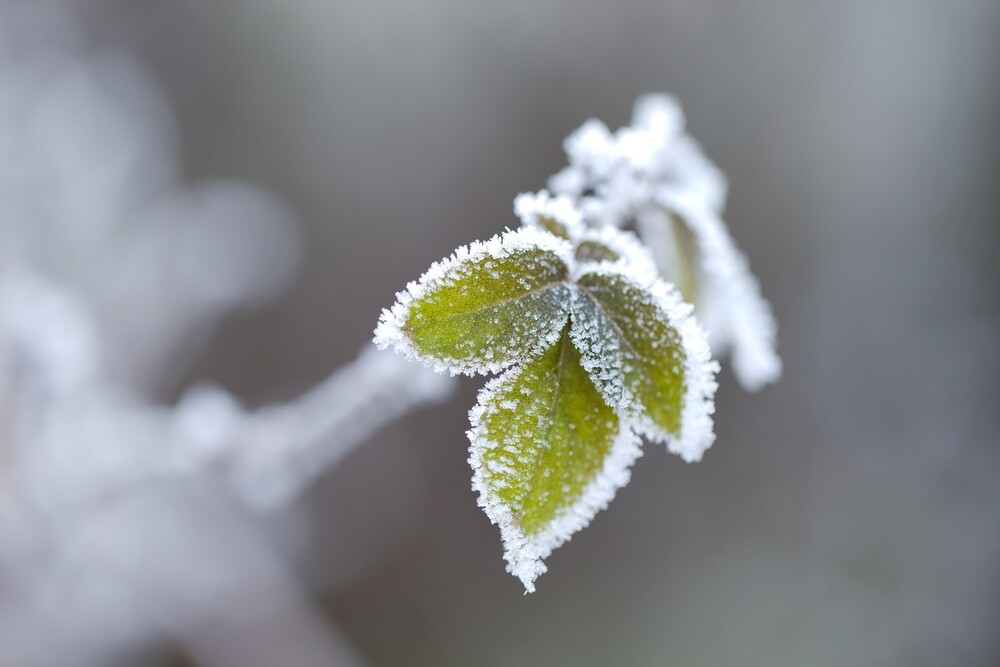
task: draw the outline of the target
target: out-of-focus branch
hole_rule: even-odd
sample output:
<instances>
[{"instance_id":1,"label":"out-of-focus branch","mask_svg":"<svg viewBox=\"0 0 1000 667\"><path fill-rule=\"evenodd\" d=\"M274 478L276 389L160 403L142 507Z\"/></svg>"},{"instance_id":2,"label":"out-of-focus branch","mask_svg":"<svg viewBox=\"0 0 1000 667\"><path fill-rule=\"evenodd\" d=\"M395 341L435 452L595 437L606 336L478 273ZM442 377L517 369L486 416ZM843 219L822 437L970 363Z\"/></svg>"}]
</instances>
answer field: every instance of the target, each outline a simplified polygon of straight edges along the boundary
<instances>
[{"instance_id":1,"label":"out-of-focus branch","mask_svg":"<svg viewBox=\"0 0 1000 667\"><path fill-rule=\"evenodd\" d=\"M271 510L290 502L314 479L369 437L374 431L420 405L444 401L454 386L454 379L413 365L396 355L379 351L369 344L354 361L337 370L319 384L289 403L270 406L245 414L237 403L223 390L213 387L197 387L186 393L178 407L176 417L187 434L199 446L211 451L206 467L227 480L239 497L256 509Z\"/></svg>"}]
</instances>

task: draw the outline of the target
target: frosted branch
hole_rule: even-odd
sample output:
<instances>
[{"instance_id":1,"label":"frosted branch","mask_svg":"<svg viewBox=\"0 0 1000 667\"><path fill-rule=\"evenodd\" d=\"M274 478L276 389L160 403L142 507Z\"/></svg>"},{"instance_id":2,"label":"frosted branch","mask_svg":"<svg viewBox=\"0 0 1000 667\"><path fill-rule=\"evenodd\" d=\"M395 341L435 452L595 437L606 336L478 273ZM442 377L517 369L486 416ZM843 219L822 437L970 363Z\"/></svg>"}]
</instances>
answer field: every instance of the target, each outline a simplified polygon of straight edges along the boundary
<instances>
[{"instance_id":1,"label":"frosted branch","mask_svg":"<svg viewBox=\"0 0 1000 667\"><path fill-rule=\"evenodd\" d=\"M176 417L182 429L198 446L216 452L208 459L208 466L228 481L237 494L253 507L270 510L289 503L317 476L336 463L379 428L421 405L441 401L449 395L454 384L452 379L412 365L395 355L379 351L369 344L353 362L337 370L321 383L289 403L270 406L245 415L231 396L217 388L200 386L186 393L177 409Z\"/></svg>"}]
</instances>

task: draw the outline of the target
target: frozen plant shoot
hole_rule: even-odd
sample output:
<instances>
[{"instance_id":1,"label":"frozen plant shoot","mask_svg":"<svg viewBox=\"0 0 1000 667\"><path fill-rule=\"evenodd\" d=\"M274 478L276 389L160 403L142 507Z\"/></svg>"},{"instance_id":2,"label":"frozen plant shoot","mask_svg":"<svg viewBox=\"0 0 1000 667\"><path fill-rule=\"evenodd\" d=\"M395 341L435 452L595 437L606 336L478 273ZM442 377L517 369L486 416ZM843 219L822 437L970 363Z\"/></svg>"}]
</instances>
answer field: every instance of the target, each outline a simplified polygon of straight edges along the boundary
<instances>
[{"instance_id":1,"label":"frozen plant shoot","mask_svg":"<svg viewBox=\"0 0 1000 667\"><path fill-rule=\"evenodd\" d=\"M629 468L641 452L641 439L661 444L688 461L697 461L714 440L712 418L717 366L709 348L733 350L736 374L748 389L776 379L781 367L774 349L775 324L744 259L733 244L719 215L725 192L724 179L685 132L677 103L665 96L648 96L638 101L633 126L612 135L603 124L591 120L566 141L571 164L551 181L553 191L519 195L514 202L521 228L456 250L397 295L397 302L381 315L374 341L443 372L498 375L487 383L470 413L470 461L480 504L501 532L508 569L531 592L549 554L590 521L629 479ZM707 319L718 333L707 339L697 319Z\"/></svg>"}]
</instances>

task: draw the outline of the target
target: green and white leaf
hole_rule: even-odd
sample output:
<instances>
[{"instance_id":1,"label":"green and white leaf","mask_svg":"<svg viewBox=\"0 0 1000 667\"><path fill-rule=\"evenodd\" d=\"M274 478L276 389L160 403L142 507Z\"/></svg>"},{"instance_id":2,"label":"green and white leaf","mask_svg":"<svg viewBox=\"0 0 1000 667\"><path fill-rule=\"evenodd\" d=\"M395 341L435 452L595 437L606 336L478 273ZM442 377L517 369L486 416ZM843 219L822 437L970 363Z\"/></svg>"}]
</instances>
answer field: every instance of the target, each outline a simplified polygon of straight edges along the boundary
<instances>
[{"instance_id":1,"label":"green and white leaf","mask_svg":"<svg viewBox=\"0 0 1000 667\"><path fill-rule=\"evenodd\" d=\"M474 470L473 487L479 494L479 502L493 523L498 524L504 544L508 571L519 578L528 592L533 592L535 579L547 569L542 560L594 517L629 479L629 468L641 452L638 438L603 398L582 366L579 354L565 330L557 341L538 356L488 383L470 414L470 462Z\"/></svg>"},{"instance_id":2,"label":"green and white leaf","mask_svg":"<svg viewBox=\"0 0 1000 667\"><path fill-rule=\"evenodd\" d=\"M383 312L375 334L375 342L382 349L390 347L437 369L469 374L495 372L535 355L558 340L568 316L571 288L566 284L572 261L572 244L542 230L528 227L460 248L450 257L435 264L417 281L398 294L396 305Z\"/></svg>"},{"instance_id":3,"label":"green and white leaf","mask_svg":"<svg viewBox=\"0 0 1000 667\"><path fill-rule=\"evenodd\" d=\"M762 295L759 283L751 271L745 255L740 251L719 214L692 197L666 189L658 195L658 206L643 214L640 226L644 239L655 248L669 232L665 226L680 220L690 240L684 250L691 254L696 265L699 287L696 304L699 318L711 332L711 345L717 355L731 351L734 374L744 388L753 391L778 380L782 371L782 363L777 351L777 324L769 304Z\"/></svg>"},{"instance_id":4,"label":"green and white leaf","mask_svg":"<svg viewBox=\"0 0 1000 667\"><path fill-rule=\"evenodd\" d=\"M597 267L577 278L572 313L571 338L581 353L583 365L607 401L623 411L638 432L653 441L667 444L669 450L689 461L697 461L714 440L711 418L717 365L711 358L706 339L693 317L691 306L683 302L672 287L645 272L624 273L621 266Z\"/></svg>"},{"instance_id":5,"label":"green and white leaf","mask_svg":"<svg viewBox=\"0 0 1000 667\"><path fill-rule=\"evenodd\" d=\"M681 216L659 207L647 207L636 214L636 227L646 244L664 280L675 285L684 300L695 306L697 313L703 306L699 298L699 285L705 282L699 254L692 231Z\"/></svg>"}]
</instances>

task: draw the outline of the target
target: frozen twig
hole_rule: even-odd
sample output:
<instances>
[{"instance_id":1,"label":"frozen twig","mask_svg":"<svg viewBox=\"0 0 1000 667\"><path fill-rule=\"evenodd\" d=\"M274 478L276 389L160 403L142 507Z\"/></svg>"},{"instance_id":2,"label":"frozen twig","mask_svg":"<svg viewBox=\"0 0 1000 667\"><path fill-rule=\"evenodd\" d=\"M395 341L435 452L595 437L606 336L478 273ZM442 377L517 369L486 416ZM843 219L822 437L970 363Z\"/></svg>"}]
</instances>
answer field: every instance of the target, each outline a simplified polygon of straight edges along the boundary
<instances>
[{"instance_id":1,"label":"frozen twig","mask_svg":"<svg viewBox=\"0 0 1000 667\"><path fill-rule=\"evenodd\" d=\"M412 365L395 355L379 351L369 344L353 362L338 369L322 382L289 403L270 406L245 414L230 396L218 388L203 386L192 389L181 399L176 416L182 428L191 439L214 451L207 463L209 468L229 481L236 493L253 507L269 510L285 505L297 496L308 483L347 454L379 428L422 404L439 402L448 396L454 384L453 379Z\"/></svg>"}]
</instances>

